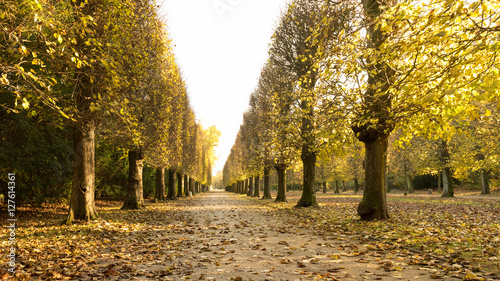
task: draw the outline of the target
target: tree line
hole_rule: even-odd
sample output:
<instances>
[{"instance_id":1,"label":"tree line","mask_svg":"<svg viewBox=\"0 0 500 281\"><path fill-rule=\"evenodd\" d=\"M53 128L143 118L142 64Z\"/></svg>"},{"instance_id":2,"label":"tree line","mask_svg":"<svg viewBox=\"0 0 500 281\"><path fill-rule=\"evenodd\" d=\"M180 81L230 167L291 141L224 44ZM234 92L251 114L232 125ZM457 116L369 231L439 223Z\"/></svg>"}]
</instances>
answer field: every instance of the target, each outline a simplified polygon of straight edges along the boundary
<instances>
[{"instance_id":1,"label":"tree line","mask_svg":"<svg viewBox=\"0 0 500 281\"><path fill-rule=\"evenodd\" d=\"M358 215L364 220L389 218L386 200L388 174L403 170L408 179L417 174L433 173L442 175L443 196L453 196L452 173L465 174L471 171L480 171L485 186L492 171L498 168L498 116L500 30L499 1L460 1L438 0L425 1L333 0L293 0L281 17L271 39L268 62L263 67L259 81L252 95L239 132L223 170L223 184L229 191L259 195L258 191L251 193L252 184L244 184L249 179L264 177L264 197L269 197L269 172L274 167L278 176L278 192L276 201L285 201L285 170L299 165L302 170L302 195L296 207L316 206L316 184L330 179L345 180L352 179L356 187L359 180L363 180L363 197L358 207Z\"/></svg>"},{"instance_id":2,"label":"tree line","mask_svg":"<svg viewBox=\"0 0 500 281\"><path fill-rule=\"evenodd\" d=\"M2 143L0 156L3 178L9 172L18 174L19 182L17 188L19 200L29 203L68 197L70 206L67 221L95 219L97 215L95 204L96 191L106 193L127 195L123 209L140 209L144 205L143 166L148 165L148 178L155 172L155 198L157 202L207 190L211 183L212 166L215 160L214 150L220 134L214 126L204 130L197 120L190 103L185 82L176 61L166 25L159 15L155 1L117 0L29 0L13 1L7 0L0 3L0 100L0 109ZM111 190L120 186L125 188L126 194Z\"/></svg>"}]
</instances>

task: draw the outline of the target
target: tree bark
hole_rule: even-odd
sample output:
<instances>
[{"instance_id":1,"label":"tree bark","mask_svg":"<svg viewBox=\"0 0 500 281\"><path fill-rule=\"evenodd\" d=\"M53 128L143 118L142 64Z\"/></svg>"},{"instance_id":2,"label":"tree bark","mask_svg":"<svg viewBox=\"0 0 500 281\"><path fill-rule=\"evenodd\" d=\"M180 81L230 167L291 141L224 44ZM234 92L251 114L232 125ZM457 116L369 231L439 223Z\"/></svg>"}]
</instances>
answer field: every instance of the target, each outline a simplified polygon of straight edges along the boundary
<instances>
[{"instance_id":1,"label":"tree bark","mask_svg":"<svg viewBox=\"0 0 500 281\"><path fill-rule=\"evenodd\" d=\"M259 176L255 176L254 183L254 190L253 197L260 197L260 176L258 175Z\"/></svg>"},{"instance_id":2,"label":"tree bark","mask_svg":"<svg viewBox=\"0 0 500 281\"><path fill-rule=\"evenodd\" d=\"M449 167L445 167L442 172L443 182L443 192L442 197L454 197L454 189L452 179L451 170Z\"/></svg>"},{"instance_id":3,"label":"tree bark","mask_svg":"<svg viewBox=\"0 0 500 281\"><path fill-rule=\"evenodd\" d=\"M168 189L167 200L176 200L176 192L175 188L176 184L175 179L175 172L173 169L169 168L168 171Z\"/></svg>"},{"instance_id":4,"label":"tree bark","mask_svg":"<svg viewBox=\"0 0 500 281\"><path fill-rule=\"evenodd\" d=\"M252 177L251 176L248 180L248 189L247 196L252 196L254 192L254 178Z\"/></svg>"},{"instance_id":5,"label":"tree bark","mask_svg":"<svg viewBox=\"0 0 500 281\"><path fill-rule=\"evenodd\" d=\"M440 172L438 172L438 192L441 192L442 184L442 173Z\"/></svg>"},{"instance_id":6,"label":"tree bark","mask_svg":"<svg viewBox=\"0 0 500 281\"><path fill-rule=\"evenodd\" d=\"M122 209L139 209L144 206L143 189L143 182L142 178L143 170L143 161L144 157L141 149L136 149L128 152L129 166L128 191L128 195L123 205Z\"/></svg>"},{"instance_id":7,"label":"tree bark","mask_svg":"<svg viewBox=\"0 0 500 281\"><path fill-rule=\"evenodd\" d=\"M177 172L177 189L177 197L182 197L183 195L183 178L181 172Z\"/></svg>"},{"instance_id":8,"label":"tree bark","mask_svg":"<svg viewBox=\"0 0 500 281\"><path fill-rule=\"evenodd\" d=\"M334 192L335 194L339 194L340 193L339 186L339 180L335 180L335 188Z\"/></svg>"},{"instance_id":9,"label":"tree bark","mask_svg":"<svg viewBox=\"0 0 500 281\"><path fill-rule=\"evenodd\" d=\"M359 181L357 177L355 178L354 179L354 190L355 194L357 194L359 190Z\"/></svg>"},{"instance_id":10,"label":"tree bark","mask_svg":"<svg viewBox=\"0 0 500 281\"><path fill-rule=\"evenodd\" d=\"M482 169L480 170L480 174L481 180L482 190L481 194L484 195L490 194L489 174L489 171L484 170L486 169Z\"/></svg>"},{"instance_id":11,"label":"tree bark","mask_svg":"<svg viewBox=\"0 0 500 281\"><path fill-rule=\"evenodd\" d=\"M184 194L186 197L189 196L189 177L186 175L184 175Z\"/></svg>"},{"instance_id":12,"label":"tree bark","mask_svg":"<svg viewBox=\"0 0 500 281\"><path fill-rule=\"evenodd\" d=\"M194 192L194 179L190 177L189 178L189 191L191 194L192 195L196 194Z\"/></svg>"},{"instance_id":13,"label":"tree bark","mask_svg":"<svg viewBox=\"0 0 500 281\"><path fill-rule=\"evenodd\" d=\"M89 122L80 127L75 127L73 136L74 148L73 171L73 178L69 212L65 222L66 224L70 224L75 220L81 220L88 221L96 219L98 215L95 206L95 126L93 122Z\"/></svg>"},{"instance_id":14,"label":"tree bark","mask_svg":"<svg viewBox=\"0 0 500 281\"><path fill-rule=\"evenodd\" d=\"M165 171L163 167L156 169L156 180L155 197L154 202L156 203L165 201Z\"/></svg>"},{"instance_id":15,"label":"tree bark","mask_svg":"<svg viewBox=\"0 0 500 281\"><path fill-rule=\"evenodd\" d=\"M325 180L323 183L323 193L327 193L327 183Z\"/></svg>"},{"instance_id":16,"label":"tree bark","mask_svg":"<svg viewBox=\"0 0 500 281\"><path fill-rule=\"evenodd\" d=\"M413 178L411 174L408 174L406 178L407 183L408 193L414 193L414 191Z\"/></svg>"},{"instance_id":17,"label":"tree bark","mask_svg":"<svg viewBox=\"0 0 500 281\"><path fill-rule=\"evenodd\" d=\"M303 173L303 188L302 195L295 207L311 207L309 206L319 207L316 200L315 172L316 162L316 154L310 150L309 146L307 143L303 145L302 151Z\"/></svg>"},{"instance_id":18,"label":"tree bark","mask_svg":"<svg viewBox=\"0 0 500 281\"><path fill-rule=\"evenodd\" d=\"M344 179L342 182L343 188L343 192L346 192L347 190L346 184Z\"/></svg>"},{"instance_id":19,"label":"tree bark","mask_svg":"<svg viewBox=\"0 0 500 281\"><path fill-rule=\"evenodd\" d=\"M286 197L286 166L284 165L276 165L275 168L277 172L278 180L278 193L275 202L287 202Z\"/></svg>"},{"instance_id":20,"label":"tree bark","mask_svg":"<svg viewBox=\"0 0 500 281\"><path fill-rule=\"evenodd\" d=\"M386 155L388 143L388 136L380 133L379 137L370 142L370 141L365 142L365 147L366 151L365 158L365 184L363 198L358 207L358 214L362 220L380 220L389 218L387 207L385 188L385 168L387 159Z\"/></svg>"},{"instance_id":21,"label":"tree bark","mask_svg":"<svg viewBox=\"0 0 500 281\"><path fill-rule=\"evenodd\" d=\"M263 199L272 199L270 187L270 172L271 168L267 166L265 167L264 168L264 194L262 198Z\"/></svg>"}]
</instances>

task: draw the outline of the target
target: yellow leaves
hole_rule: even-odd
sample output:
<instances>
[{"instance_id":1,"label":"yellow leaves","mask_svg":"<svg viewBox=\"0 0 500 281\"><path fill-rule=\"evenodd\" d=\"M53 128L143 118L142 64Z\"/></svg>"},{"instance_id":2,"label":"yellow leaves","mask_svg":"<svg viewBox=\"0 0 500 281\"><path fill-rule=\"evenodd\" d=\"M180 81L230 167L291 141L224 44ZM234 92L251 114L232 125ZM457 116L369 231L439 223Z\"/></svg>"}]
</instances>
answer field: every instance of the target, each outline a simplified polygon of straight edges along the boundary
<instances>
[{"instance_id":1,"label":"yellow leaves","mask_svg":"<svg viewBox=\"0 0 500 281\"><path fill-rule=\"evenodd\" d=\"M29 109L30 104L26 98L27 97L23 97L22 99L22 103L21 105L25 110L28 109ZM18 98L16 98L15 103L16 108L18 105Z\"/></svg>"},{"instance_id":2,"label":"yellow leaves","mask_svg":"<svg viewBox=\"0 0 500 281\"><path fill-rule=\"evenodd\" d=\"M9 81L7 77L7 74L3 74L0 79L1 86L2 85L9 85Z\"/></svg>"},{"instance_id":3,"label":"yellow leaves","mask_svg":"<svg viewBox=\"0 0 500 281\"><path fill-rule=\"evenodd\" d=\"M338 40L341 40L342 37L345 33L345 29L342 29L339 34L338 36Z\"/></svg>"},{"instance_id":4,"label":"yellow leaves","mask_svg":"<svg viewBox=\"0 0 500 281\"><path fill-rule=\"evenodd\" d=\"M53 34L54 38L56 38L60 45L63 41L63 39L61 35L62 34L57 33L55 33Z\"/></svg>"},{"instance_id":5,"label":"yellow leaves","mask_svg":"<svg viewBox=\"0 0 500 281\"><path fill-rule=\"evenodd\" d=\"M484 280L484 278L480 278L475 274L471 272L470 272L466 274L463 280Z\"/></svg>"},{"instance_id":6,"label":"yellow leaves","mask_svg":"<svg viewBox=\"0 0 500 281\"><path fill-rule=\"evenodd\" d=\"M19 47L19 52L23 55L27 55L25 56L29 55L29 51L27 49L24 45L22 45Z\"/></svg>"}]
</instances>

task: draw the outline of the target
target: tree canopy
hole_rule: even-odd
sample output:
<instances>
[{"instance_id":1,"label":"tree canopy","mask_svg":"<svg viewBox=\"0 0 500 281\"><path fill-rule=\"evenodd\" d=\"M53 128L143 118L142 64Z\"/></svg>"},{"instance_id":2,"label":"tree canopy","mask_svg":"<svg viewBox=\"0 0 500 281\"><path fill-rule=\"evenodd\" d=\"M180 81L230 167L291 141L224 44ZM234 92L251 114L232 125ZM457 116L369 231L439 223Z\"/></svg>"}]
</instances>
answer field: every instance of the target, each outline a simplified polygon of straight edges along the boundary
<instances>
[{"instance_id":1,"label":"tree canopy","mask_svg":"<svg viewBox=\"0 0 500 281\"><path fill-rule=\"evenodd\" d=\"M488 146L481 129L495 123L499 97L499 32L499 1L380 1L374 0L352 1L305 1L295 0L290 3L287 10L282 16L271 40L268 63L264 66L257 88L251 98L249 113L244 114L276 126L260 127L253 122L243 122L240 135L226 164L237 163L238 177L225 174L225 185L250 176L246 171L255 169L249 167L266 167L266 159L288 163L295 161L299 151L303 162L303 198L297 206L314 206L314 184L327 179L324 172L334 168L323 169L334 159L348 159L344 152L350 151L355 137L364 144L364 195L357 212L363 220L389 218L386 202L387 168L389 140L404 157L405 172L438 174L441 169L446 170L444 178L448 178L450 168L461 174L464 170L489 171L496 148ZM425 143L424 139L445 144L440 159L427 166L424 162L432 156L417 155L419 148L411 148L410 144ZM248 130L261 132L262 140L257 143L243 133ZM247 153L249 146L254 153L248 155L251 161L237 161L236 154ZM468 165L454 165L461 155L468 155ZM360 178L353 170L344 177ZM321 166L321 175L315 176L315 165ZM430 150L429 144L421 144L420 149ZM318 164L315 159L319 154L322 158ZM391 167L397 160L391 157ZM451 190L444 196L454 196ZM349 171L347 163L342 170Z\"/></svg>"}]
</instances>

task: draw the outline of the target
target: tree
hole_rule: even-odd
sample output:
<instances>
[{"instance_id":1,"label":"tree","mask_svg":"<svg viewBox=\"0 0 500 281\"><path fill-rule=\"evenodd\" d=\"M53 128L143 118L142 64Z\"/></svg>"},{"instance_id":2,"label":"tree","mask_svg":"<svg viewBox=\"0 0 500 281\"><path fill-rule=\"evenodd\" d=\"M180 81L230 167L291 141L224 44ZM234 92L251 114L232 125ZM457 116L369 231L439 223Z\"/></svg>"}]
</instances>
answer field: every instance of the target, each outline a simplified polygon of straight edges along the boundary
<instances>
[{"instance_id":1,"label":"tree","mask_svg":"<svg viewBox=\"0 0 500 281\"><path fill-rule=\"evenodd\" d=\"M297 107L295 111L299 129L297 142L301 150L301 158L303 165L303 190L301 199L297 202L297 207L317 206L315 192L315 170L318 148L321 143L317 128L319 115L317 111L321 104L320 93L316 88L319 77L319 70L322 52L330 46L331 39L339 34L344 27L344 22L349 11L344 9L342 5L328 1L316 1L296 0L290 4L287 13L283 15L279 26L275 32L270 50L271 54L270 60L283 71L288 73L295 83L295 88L286 94L290 96Z\"/></svg>"},{"instance_id":2,"label":"tree","mask_svg":"<svg viewBox=\"0 0 500 281\"><path fill-rule=\"evenodd\" d=\"M497 52L495 47L498 19L490 14L490 9L499 5L482 5L460 1L431 1L415 5L409 1L394 2L390 1L365 0L361 2L364 11L351 18L350 25L357 27L334 39L336 43L325 59L324 73L332 88L342 90L332 92L342 100L346 110L352 112L351 126L358 139L365 143L365 187L363 199L358 207L358 213L363 220L388 218L385 189L386 152L390 133L396 128L402 128L405 134L420 133L445 138L452 119L458 115L464 115L474 111L473 102L477 96L473 92L483 88L488 99L494 97L498 86L496 82L485 82L496 70ZM484 88L485 83L492 87L488 89ZM443 125L446 130L439 130Z\"/></svg>"},{"instance_id":3,"label":"tree","mask_svg":"<svg viewBox=\"0 0 500 281\"><path fill-rule=\"evenodd\" d=\"M449 142L449 147L452 152L450 156L450 166L454 167L455 175L461 178L471 177L475 172L479 174L482 194L490 194L490 176L492 172L498 169L498 160L499 152L497 144L497 140L499 135L498 127L499 121L499 115L496 104L488 102L481 102L476 104L478 108L478 116L471 116L469 123L460 127L457 134Z\"/></svg>"},{"instance_id":4,"label":"tree","mask_svg":"<svg viewBox=\"0 0 500 281\"><path fill-rule=\"evenodd\" d=\"M164 125L160 127L156 120L164 121L166 114L175 104L176 91L168 91L175 83L175 76L171 73L176 71L176 66L172 62L172 54L167 35L154 7L145 2L135 2L130 4L128 10L123 11L119 9L117 15L122 21L120 32L106 32L107 39L115 44L109 46L107 51L113 56L106 63L110 71L117 74L106 86L106 90L117 94L114 101L117 105L111 110L112 114L105 116L103 127L104 135L109 138L116 139L121 147L128 150L129 172L128 194L122 209L141 209L144 203L143 194L142 172L147 150L147 138L157 141L157 146L164 146L163 139L155 133L168 133ZM113 31L118 27L109 23L104 29ZM152 125L161 129L151 129ZM91 110L101 111L100 107ZM162 173L161 169L157 172Z\"/></svg>"},{"instance_id":5,"label":"tree","mask_svg":"<svg viewBox=\"0 0 500 281\"><path fill-rule=\"evenodd\" d=\"M272 146L271 154L277 174L278 178L278 191L275 202L286 202L286 170L295 160L297 156L297 150L294 145L293 141L293 137L296 132L292 119L292 111L291 109L293 101L287 93L290 93L292 85L285 72L280 69L275 65L268 65L263 75L269 81L271 90L268 94L273 105L270 130L272 135L271 142L266 144Z\"/></svg>"}]
</instances>

